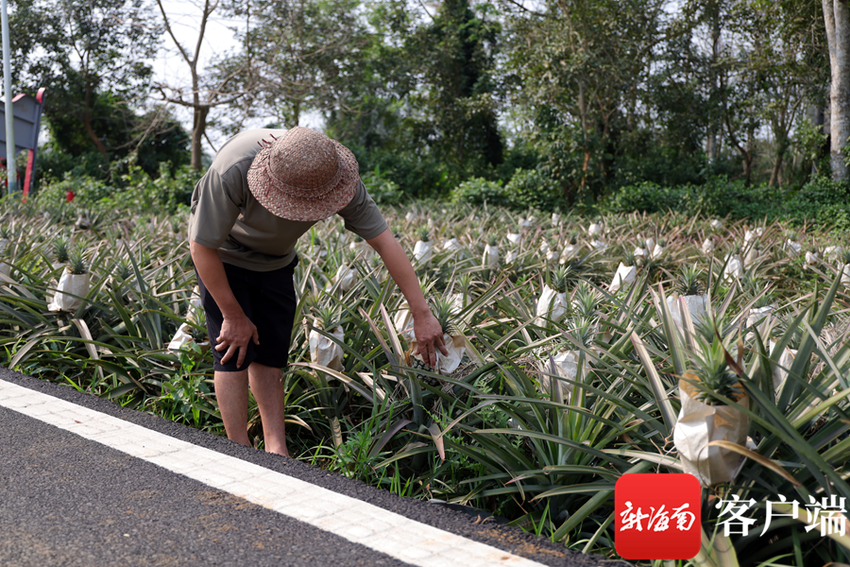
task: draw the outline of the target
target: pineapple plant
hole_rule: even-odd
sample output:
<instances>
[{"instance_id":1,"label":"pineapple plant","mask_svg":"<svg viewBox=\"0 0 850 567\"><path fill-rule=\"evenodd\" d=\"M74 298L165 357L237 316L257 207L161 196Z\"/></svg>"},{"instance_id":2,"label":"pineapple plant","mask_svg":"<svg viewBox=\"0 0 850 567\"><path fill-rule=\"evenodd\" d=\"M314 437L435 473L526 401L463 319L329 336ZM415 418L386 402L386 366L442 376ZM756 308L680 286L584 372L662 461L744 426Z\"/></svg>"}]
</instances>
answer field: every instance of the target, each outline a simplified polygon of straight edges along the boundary
<instances>
[{"instance_id":1,"label":"pineapple plant","mask_svg":"<svg viewBox=\"0 0 850 567\"><path fill-rule=\"evenodd\" d=\"M430 240L430 233L427 227L422 227L418 232L419 240L415 243L414 250L414 259L421 264L426 264L431 260L433 244Z\"/></svg>"},{"instance_id":2,"label":"pineapple plant","mask_svg":"<svg viewBox=\"0 0 850 567\"><path fill-rule=\"evenodd\" d=\"M699 391L694 398L705 404L710 405L725 405L721 397L737 402L745 395L739 378L729 367L725 357L725 347L715 335L710 343L701 341L701 352L691 354L693 370L685 373L685 377L693 381L697 381L705 387L705 391Z\"/></svg>"},{"instance_id":3,"label":"pineapple plant","mask_svg":"<svg viewBox=\"0 0 850 567\"><path fill-rule=\"evenodd\" d=\"M79 249L75 249L68 255L68 264L66 270L73 275L83 275L88 273L88 269L83 252Z\"/></svg>"},{"instance_id":4,"label":"pineapple plant","mask_svg":"<svg viewBox=\"0 0 850 567\"><path fill-rule=\"evenodd\" d=\"M716 334L710 342L699 340L698 352L690 353L691 370L684 373L679 383L680 398L682 403L673 437L684 471L697 476L702 484L708 487L734 480L743 465L744 458L736 452L709 444L714 441L725 440L742 446L746 445L750 418L738 407L727 405L726 399L748 409L749 401L738 376L728 365L726 347Z\"/></svg>"},{"instance_id":5,"label":"pineapple plant","mask_svg":"<svg viewBox=\"0 0 850 567\"><path fill-rule=\"evenodd\" d=\"M52 250L58 264L66 264L69 260L70 246L68 240L62 237L57 237L52 244Z\"/></svg>"},{"instance_id":6,"label":"pineapple plant","mask_svg":"<svg viewBox=\"0 0 850 567\"><path fill-rule=\"evenodd\" d=\"M453 302L448 298L438 298L432 301L432 312L440 325L442 329L447 348L450 348L451 339L458 331L455 320L455 312ZM423 360L422 356L415 353L418 344L414 340L404 355L406 365L416 370L423 370L433 373L453 372L457 368L443 368L441 362L442 353L438 354L437 369L431 366ZM416 379L433 387L439 387L441 383L436 378L416 372Z\"/></svg>"},{"instance_id":7,"label":"pineapple plant","mask_svg":"<svg viewBox=\"0 0 850 567\"><path fill-rule=\"evenodd\" d=\"M75 249L68 254L68 264L60 277L55 294L48 304L48 309L53 312L62 311L76 311L82 304L82 299L88 295L90 287L90 276L83 252L79 249Z\"/></svg>"},{"instance_id":8,"label":"pineapple plant","mask_svg":"<svg viewBox=\"0 0 850 567\"><path fill-rule=\"evenodd\" d=\"M577 287L572 302L573 311L580 317L590 318L596 315L598 308L600 299L596 291L586 282L582 280Z\"/></svg>"},{"instance_id":9,"label":"pineapple plant","mask_svg":"<svg viewBox=\"0 0 850 567\"><path fill-rule=\"evenodd\" d=\"M323 366L339 371L343 370L343 358L344 354L341 346L329 338L319 333L317 329L313 327L308 334L308 340L311 362ZM344 336L341 315L338 310L330 306L320 306L314 310L315 314L314 318L316 326L320 329L336 338L340 342L344 342Z\"/></svg>"},{"instance_id":10,"label":"pineapple plant","mask_svg":"<svg viewBox=\"0 0 850 567\"><path fill-rule=\"evenodd\" d=\"M675 289L680 295L687 296L694 296L701 295L705 290L705 279L703 270L696 265L692 264L688 265L683 265L676 279Z\"/></svg>"}]
</instances>

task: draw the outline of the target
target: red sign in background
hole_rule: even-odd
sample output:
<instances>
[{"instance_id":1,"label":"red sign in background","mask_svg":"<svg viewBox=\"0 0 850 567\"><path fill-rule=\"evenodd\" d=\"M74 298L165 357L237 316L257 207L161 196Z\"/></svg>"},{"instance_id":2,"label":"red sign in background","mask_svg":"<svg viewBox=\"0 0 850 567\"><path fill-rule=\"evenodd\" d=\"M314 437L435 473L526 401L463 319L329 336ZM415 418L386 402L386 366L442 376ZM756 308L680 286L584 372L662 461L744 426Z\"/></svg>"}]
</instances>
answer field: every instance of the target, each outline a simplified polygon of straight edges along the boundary
<instances>
[{"instance_id":1,"label":"red sign in background","mask_svg":"<svg viewBox=\"0 0 850 567\"><path fill-rule=\"evenodd\" d=\"M701 540L700 513L701 498L699 481L694 476L687 474L625 474L615 484L615 549L623 559L638 560L666 560L691 559L699 553Z\"/></svg>"}]
</instances>

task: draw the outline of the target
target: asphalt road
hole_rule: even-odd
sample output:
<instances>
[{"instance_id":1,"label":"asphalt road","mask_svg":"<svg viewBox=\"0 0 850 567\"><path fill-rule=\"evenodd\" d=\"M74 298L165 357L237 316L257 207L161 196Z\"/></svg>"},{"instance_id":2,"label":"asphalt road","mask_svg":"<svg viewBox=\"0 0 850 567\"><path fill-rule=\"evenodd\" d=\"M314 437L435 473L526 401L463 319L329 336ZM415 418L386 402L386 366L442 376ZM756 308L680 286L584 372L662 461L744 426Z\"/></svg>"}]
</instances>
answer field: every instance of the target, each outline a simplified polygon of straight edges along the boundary
<instances>
[{"instance_id":1,"label":"asphalt road","mask_svg":"<svg viewBox=\"0 0 850 567\"><path fill-rule=\"evenodd\" d=\"M0 392L0 565L5 567L84 566L267 566L316 566L409 565L405 561L245 499L92 440L5 407ZM568 552L563 547L521 531L421 501L403 498L290 459L240 446L225 439L125 408L57 384L49 384L0 368L0 380L22 386L192 444L376 506L409 519L466 538L457 551L462 558L464 545L479 543L507 552L503 560L516 556L544 565L578 567L627 565L620 562Z\"/></svg>"}]
</instances>

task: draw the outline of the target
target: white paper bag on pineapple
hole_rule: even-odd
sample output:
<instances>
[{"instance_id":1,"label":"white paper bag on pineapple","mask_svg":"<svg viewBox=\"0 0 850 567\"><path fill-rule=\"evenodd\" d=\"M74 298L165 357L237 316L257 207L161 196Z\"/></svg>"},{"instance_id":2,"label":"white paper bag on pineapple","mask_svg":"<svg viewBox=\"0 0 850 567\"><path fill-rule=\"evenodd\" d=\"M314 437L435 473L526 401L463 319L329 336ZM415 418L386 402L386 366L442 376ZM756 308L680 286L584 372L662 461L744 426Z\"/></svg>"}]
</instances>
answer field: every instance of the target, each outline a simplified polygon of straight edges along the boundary
<instances>
[{"instance_id":1,"label":"white paper bag on pineapple","mask_svg":"<svg viewBox=\"0 0 850 567\"><path fill-rule=\"evenodd\" d=\"M787 239L785 243L785 249L789 256L796 256L800 254L802 250L802 245L797 242L793 241L794 240Z\"/></svg>"},{"instance_id":2,"label":"white paper bag on pineapple","mask_svg":"<svg viewBox=\"0 0 850 567\"><path fill-rule=\"evenodd\" d=\"M744 259L744 266L752 266L762 258L762 252L760 248L753 246L747 252Z\"/></svg>"},{"instance_id":3,"label":"white paper bag on pineapple","mask_svg":"<svg viewBox=\"0 0 850 567\"><path fill-rule=\"evenodd\" d=\"M761 321L775 310L776 306L772 304L764 306L750 309L746 322L747 327L754 327Z\"/></svg>"},{"instance_id":4,"label":"white paper bag on pineapple","mask_svg":"<svg viewBox=\"0 0 850 567\"><path fill-rule=\"evenodd\" d=\"M564 264L572 258L578 253L578 246L573 244L567 244L563 249L560 258L559 263Z\"/></svg>"},{"instance_id":5,"label":"white paper bag on pineapple","mask_svg":"<svg viewBox=\"0 0 850 567\"><path fill-rule=\"evenodd\" d=\"M201 298L198 286L194 286L190 296L186 319L192 322L199 323L202 319L204 312Z\"/></svg>"},{"instance_id":6,"label":"white paper bag on pineapple","mask_svg":"<svg viewBox=\"0 0 850 567\"><path fill-rule=\"evenodd\" d=\"M819 260L819 256L817 252L807 251L805 254L805 263L810 266L818 265Z\"/></svg>"},{"instance_id":7,"label":"white paper bag on pineapple","mask_svg":"<svg viewBox=\"0 0 850 567\"><path fill-rule=\"evenodd\" d=\"M416 219L416 215L413 211L409 211L406 215L405 217L405 221L410 222Z\"/></svg>"},{"instance_id":8,"label":"white paper bag on pineapple","mask_svg":"<svg viewBox=\"0 0 850 567\"><path fill-rule=\"evenodd\" d=\"M541 294L536 306L536 325L545 326L547 322L544 318L557 322L561 320L566 314L568 310L568 301L565 293L561 293L549 287L548 284L544 284Z\"/></svg>"},{"instance_id":9,"label":"white paper bag on pineapple","mask_svg":"<svg viewBox=\"0 0 850 567\"><path fill-rule=\"evenodd\" d=\"M702 245L702 250L704 254L708 255L713 253L715 249L715 245L713 240L710 237L705 239Z\"/></svg>"},{"instance_id":10,"label":"white paper bag on pineapple","mask_svg":"<svg viewBox=\"0 0 850 567\"><path fill-rule=\"evenodd\" d=\"M408 343L415 341L415 338L413 326L413 317L406 303L396 312L393 318L393 324L397 333Z\"/></svg>"},{"instance_id":11,"label":"white paper bag on pineapple","mask_svg":"<svg viewBox=\"0 0 850 567\"><path fill-rule=\"evenodd\" d=\"M730 281L736 278L740 279L744 275L743 263L739 254L728 259L724 268L723 275L725 280Z\"/></svg>"},{"instance_id":12,"label":"white paper bag on pineapple","mask_svg":"<svg viewBox=\"0 0 850 567\"><path fill-rule=\"evenodd\" d=\"M350 267L346 264L341 264L332 280L335 282L339 282L339 289L344 293L350 290L356 283L358 274L356 268Z\"/></svg>"},{"instance_id":13,"label":"white paper bag on pineapple","mask_svg":"<svg viewBox=\"0 0 850 567\"><path fill-rule=\"evenodd\" d=\"M840 259L844 253L844 248L840 245L832 245L824 248L824 258L828 260L835 261Z\"/></svg>"},{"instance_id":14,"label":"white paper bag on pineapple","mask_svg":"<svg viewBox=\"0 0 850 567\"><path fill-rule=\"evenodd\" d=\"M354 241L349 244L349 249L360 255L364 260L369 261L376 251L365 241L361 240L362 241Z\"/></svg>"},{"instance_id":15,"label":"white paper bag on pineapple","mask_svg":"<svg viewBox=\"0 0 850 567\"><path fill-rule=\"evenodd\" d=\"M568 350L558 352L555 356L546 355L544 359L540 361L540 377L539 382L542 393L551 395L552 387L553 383L556 383L561 392L561 399L565 400L569 398L574 389L574 384L563 380L558 380L558 377L568 380L575 380L577 376L578 365L578 353L575 351Z\"/></svg>"},{"instance_id":16,"label":"white paper bag on pineapple","mask_svg":"<svg viewBox=\"0 0 850 567\"><path fill-rule=\"evenodd\" d=\"M665 247L660 245L659 243L655 243L650 257L653 258L657 258L661 256L665 249Z\"/></svg>"},{"instance_id":17,"label":"white paper bag on pineapple","mask_svg":"<svg viewBox=\"0 0 850 567\"><path fill-rule=\"evenodd\" d=\"M512 243L518 245L521 243L522 237L520 233L507 233L507 239Z\"/></svg>"},{"instance_id":18,"label":"white paper bag on pineapple","mask_svg":"<svg viewBox=\"0 0 850 567\"><path fill-rule=\"evenodd\" d=\"M505 264L510 264L516 260L518 256L518 252L513 250L509 250L506 254L505 259Z\"/></svg>"},{"instance_id":19,"label":"white paper bag on pineapple","mask_svg":"<svg viewBox=\"0 0 850 567\"><path fill-rule=\"evenodd\" d=\"M466 339L464 335L460 334L452 334L444 333L443 338L448 354L444 355L439 349L436 349L437 364L434 368L434 372L443 375L448 375L455 371L460 365L462 359L466 351ZM415 354L418 347L418 343L414 337L409 343L410 347L410 352L413 357L424 363L424 358L419 354Z\"/></svg>"},{"instance_id":20,"label":"white paper bag on pineapple","mask_svg":"<svg viewBox=\"0 0 850 567\"><path fill-rule=\"evenodd\" d=\"M167 346L168 350L178 352L186 345L193 340L191 333L191 326L187 323L181 323L172 339Z\"/></svg>"},{"instance_id":21,"label":"white paper bag on pineapple","mask_svg":"<svg viewBox=\"0 0 850 567\"><path fill-rule=\"evenodd\" d=\"M593 223L588 227L587 232L589 236L598 236L603 234L603 229L601 224L597 223Z\"/></svg>"},{"instance_id":22,"label":"white paper bag on pineapple","mask_svg":"<svg viewBox=\"0 0 850 567\"><path fill-rule=\"evenodd\" d=\"M414 250L414 259L421 264L426 264L431 260L433 243L430 241L424 241L420 240L415 243Z\"/></svg>"},{"instance_id":23,"label":"white paper bag on pineapple","mask_svg":"<svg viewBox=\"0 0 850 567\"><path fill-rule=\"evenodd\" d=\"M486 243L484 253L482 259L483 266L489 269L497 269L499 265L499 251L498 246L487 244Z\"/></svg>"},{"instance_id":24,"label":"white paper bag on pineapple","mask_svg":"<svg viewBox=\"0 0 850 567\"><path fill-rule=\"evenodd\" d=\"M599 252L606 250L608 245L604 241L597 239L590 243L594 250L601 251Z\"/></svg>"},{"instance_id":25,"label":"white paper bag on pineapple","mask_svg":"<svg viewBox=\"0 0 850 567\"><path fill-rule=\"evenodd\" d=\"M48 310L52 312L65 311L76 311L82 304L82 300L72 296L86 297L90 288L90 274L71 274L67 268L63 272L57 285L57 290L48 306Z\"/></svg>"},{"instance_id":26,"label":"white paper bag on pineapple","mask_svg":"<svg viewBox=\"0 0 850 567\"><path fill-rule=\"evenodd\" d=\"M744 244L749 244L763 235L765 231L765 227L755 227L752 231L748 229L745 233L744 240Z\"/></svg>"},{"instance_id":27,"label":"white paper bag on pineapple","mask_svg":"<svg viewBox=\"0 0 850 567\"><path fill-rule=\"evenodd\" d=\"M749 422L748 416L735 407L723 405L709 405L695 399L699 390L684 380L679 381L679 390L682 405L674 431L674 440L684 471L697 477L704 486L709 487L725 482L732 482L744 464L744 457L737 453L717 446L707 447L710 442L723 439L746 447ZM749 408L749 399L745 394L737 403L745 408Z\"/></svg>"},{"instance_id":28,"label":"white paper bag on pineapple","mask_svg":"<svg viewBox=\"0 0 850 567\"><path fill-rule=\"evenodd\" d=\"M462 245L457 238L448 239L443 245L441 250L445 251L459 251L463 249Z\"/></svg>"},{"instance_id":29,"label":"white paper bag on pineapple","mask_svg":"<svg viewBox=\"0 0 850 567\"><path fill-rule=\"evenodd\" d=\"M688 295L684 296L674 293L666 298L667 307L670 312L674 323L679 330L684 333L685 321L683 311L679 302L680 299L684 300L690 317L692 322L695 326L705 317L707 300L707 295Z\"/></svg>"},{"instance_id":30,"label":"white paper bag on pineapple","mask_svg":"<svg viewBox=\"0 0 850 567\"><path fill-rule=\"evenodd\" d=\"M340 371L343 369L342 362L344 354L342 347L329 338L321 334L315 329L311 329L308 339L311 359L312 363L324 366L334 370ZM345 340L342 327L338 325L331 334L341 342Z\"/></svg>"},{"instance_id":31,"label":"white paper bag on pineapple","mask_svg":"<svg viewBox=\"0 0 850 567\"><path fill-rule=\"evenodd\" d=\"M798 351L787 346L780 355L772 376L772 381L775 392L779 390L788 375L788 371L793 363L796 357ZM768 352L771 353L775 347L776 342L772 340L768 342Z\"/></svg>"},{"instance_id":32,"label":"white paper bag on pineapple","mask_svg":"<svg viewBox=\"0 0 850 567\"><path fill-rule=\"evenodd\" d=\"M841 278L841 282L845 288L850 288L850 264L848 264L843 267Z\"/></svg>"},{"instance_id":33,"label":"white paper bag on pineapple","mask_svg":"<svg viewBox=\"0 0 850 567\"><path fill-rule=\"evenodd\" d=\"M636 276L636 266L625 266L621 261L617 270L609 287L609 292L614 293L618 291L622 288L624 289L634 283Z\"/></svg>"}]
</instances>

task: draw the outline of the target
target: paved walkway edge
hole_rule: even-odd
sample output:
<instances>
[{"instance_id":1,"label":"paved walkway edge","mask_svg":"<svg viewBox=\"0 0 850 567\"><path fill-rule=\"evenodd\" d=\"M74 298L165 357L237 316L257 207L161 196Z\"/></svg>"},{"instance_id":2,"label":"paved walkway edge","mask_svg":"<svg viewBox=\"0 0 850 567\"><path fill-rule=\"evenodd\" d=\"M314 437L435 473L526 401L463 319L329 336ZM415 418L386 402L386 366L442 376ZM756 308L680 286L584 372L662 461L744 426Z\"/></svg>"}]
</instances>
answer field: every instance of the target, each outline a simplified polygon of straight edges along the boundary
<instances>
[{"instance_id":1,"label":"paved walkway edge","mask_svg":"<svg viewBox=\"0 0 850 567\"><path fill-rule=\"evenodd\" d=\"M424 567L444 567L448 565L462 565L466 567L482 567L496 564L523 567L542 567L542 564L413 520L362 501L311 484L285 474L186 442L120 419L0 379L0 405L187 477L388 555L413 565Z\"/></svg>"}]
</instances>

